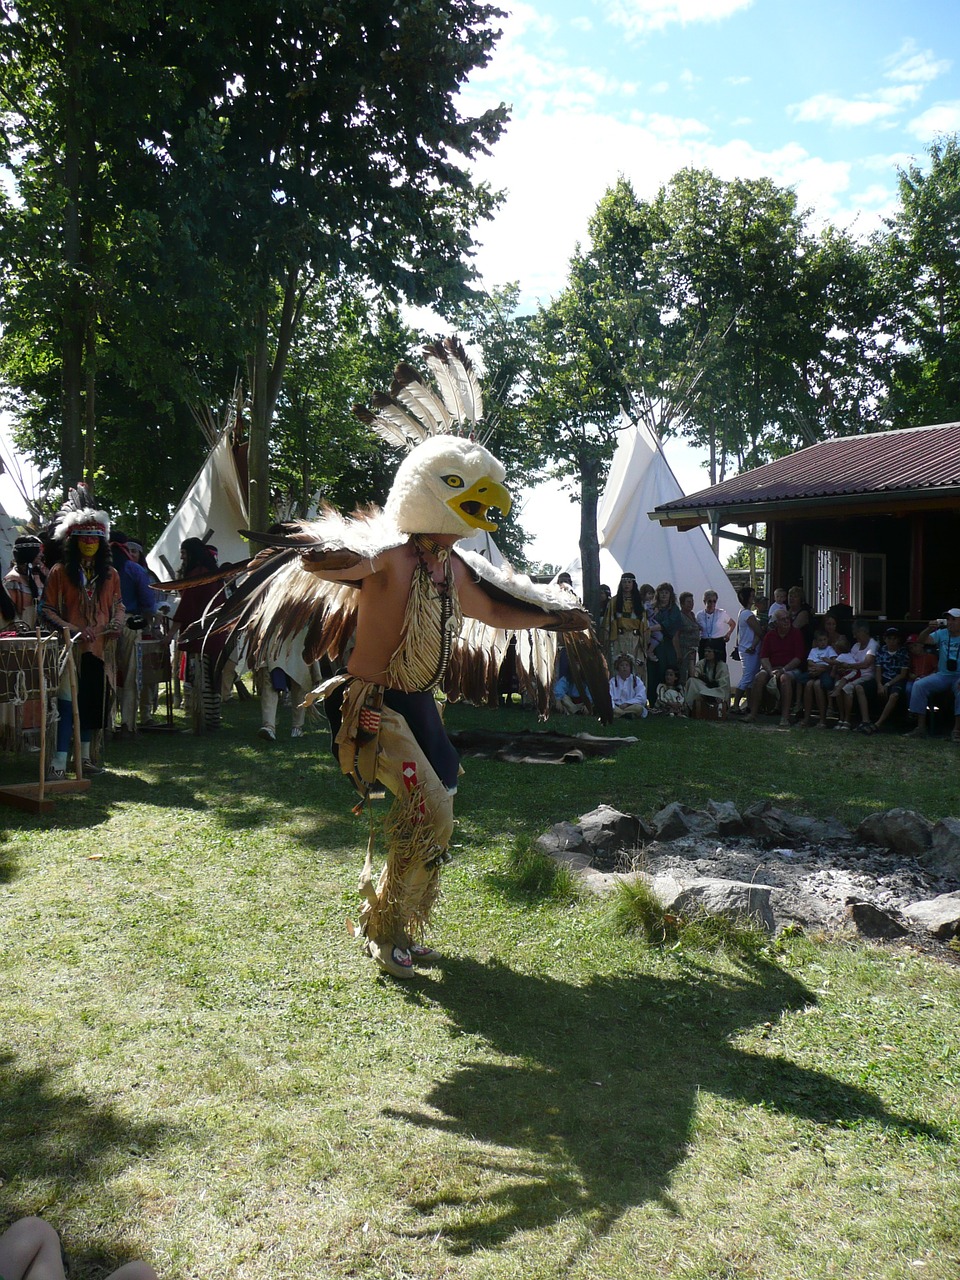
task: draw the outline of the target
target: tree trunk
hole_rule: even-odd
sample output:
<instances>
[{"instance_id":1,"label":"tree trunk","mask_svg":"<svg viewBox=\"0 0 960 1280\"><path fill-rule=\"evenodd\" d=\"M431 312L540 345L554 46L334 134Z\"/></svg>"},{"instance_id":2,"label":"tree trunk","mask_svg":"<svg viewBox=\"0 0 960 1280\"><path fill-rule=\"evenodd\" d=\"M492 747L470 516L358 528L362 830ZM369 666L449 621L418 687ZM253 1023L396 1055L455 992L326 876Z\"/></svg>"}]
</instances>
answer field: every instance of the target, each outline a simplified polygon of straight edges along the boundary
<instances>
[{"instance_id":1,"label":"tree trunk","mask_svg":"<svg viewBox=\"0 0 960 1280\"><path fill-rule=\"evenodd\" d=\"M273 419L287 361L301 317L306 291L299 286L299 267L293 267L285 279L282 305L277 329L276 350L272 366L269 355L270 308L265 304L257 310L253 358L247 361L252 389L248 461L248 497L250 526L253 531L265 531L270 522L269 469L269 443Z\"/></svg>"},{"instance_id":2,"label":"tree trunk","mask_svg":"<svg viewBox=\"0 0 960 1280\"><path fill-rule=\"evenodd\" d=\"M579 460L581 499L580 553L582 580L582 599L585 608L595 617L599 607L600 570L599 565L599 542L597 524L600 462L595 456L583 454Z\"/></svg>"},{"instance_id":3,"label":"tree trunk","mask_svg":"<svg viewBox=\"0 0 960 1280\"><path fill-rule=\"evenodd\" d=\"M61 372L62 416L60 446L61 477L64 493L84 477L83 408L84 301L80 284L81 241L80 226L80 183L79 60L81 33L78 15L67 6L64 13L65 47L65 66L68 82L64 126L64 151L63 174L65 201L63 234L66 286L61 300Z\"/></svg>"},{"instance_id":4,"label":"tree trunk","mask_svg":"<svg viewBox=\"0 0 960 1280\"><path fill-rule=\"evenodd\" d=\"M272 415L269 410L268 307L264 305L257 310L251 373L252 388L248 456L248 499L250 526L253 531L265 531L269 524L269 432Z\"/></svg>"}]
</instances>

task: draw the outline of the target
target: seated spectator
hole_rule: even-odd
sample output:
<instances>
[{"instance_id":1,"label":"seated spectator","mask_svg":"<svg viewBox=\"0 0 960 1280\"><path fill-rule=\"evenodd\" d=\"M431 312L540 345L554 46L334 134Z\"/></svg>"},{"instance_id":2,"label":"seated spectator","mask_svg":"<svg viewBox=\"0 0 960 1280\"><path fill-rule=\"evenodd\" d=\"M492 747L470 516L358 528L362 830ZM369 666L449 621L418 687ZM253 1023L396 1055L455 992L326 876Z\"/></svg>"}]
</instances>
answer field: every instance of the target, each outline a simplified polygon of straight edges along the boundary
<instances>
[{"instance_id":1,"label":"seated spectator","mask_svg":"<svg viewBox=\"0 0 960 1280\"><path fill-rule=\"evenodd\" d=\"M743 718L743 722L754 722L760 709L763 697L769 684L778 692L780 704L780 726L788 726L794 686L795 676L802 666L806 653L801 629L793 626L789 610L777 613L773 629L767 633L762 642L760 653L760 668L751 687L748 714Z\"/></svg>"},{"instance_id":2,"label":"seated spectator","mask_svg":"<svg viewBox=\"0 0 960 1280\"><path fill-rule=\"evenodd\" d=\"M937 654L919 642L919 634L912 634L907 637L906 645L910 656L909 671L905 689L906 698L908 703L915 681L932 674L937 670L938 663Z\"/></svg>"},{"instance_id":3,"label":"seated spectator","mask_svg":"<svg viewBox=\"0 0 960 1280\"><path fill-rule=\"evenodd\" d=\"M686 707L682 690L679 684L678 671L670 666L665 673L664 680L658 685L655 709L668 715L681 716L686 715Z\"/></svg>"},{"instance_id":4,"label":"seated spectator","mask_svg":"<svg viewBox=\"0 0 960 1280\"><path fill-rule=\"evenodd\" d=\"M926 712L930 699L937 694L953 694L955 721L951 737L954 742L960 742L960 696L958 668L960 664L960 608L950 608L945 617L932 621L917 637L917 644L924 645L930 643L937 646L937 672L914 681L909 700L909 712L918 719L915 727L909 736L922 737L926 735Z\"/></svg>"},{"instance_id":5,"label":"seated spectator","mask_svg":"<svg viewBox=\"0 0 960 1280\"><path fill-rule=\"evenodd\" d=\"M856 660L850 651L850 643L844 633L838 633L835 642L836 655L831 662L831 673L833 677L833 686L828 695L828 699L831 709L836 711L838 723L833 727L846 729L850 727L846 722L841 713L841 704L839 698L839 690L848 678L852 678L856 665Z\"/></svg>"},{"instance_id":6,"label":"seated spectator","mask_svg":"<svg viewBox=\"0 0 960 1280\"><path fill-rule=\"evenodd\" d=\"M868 624L861 621L854 626L854 642L850 650L851 671L843 675L842 681L838 679L834 691L837 696L838 705L842 707L842 721L848 728L852 727L853 708L855 699L861 719L861 724L871 724L868 697L876 690L875 668L877 648L877 641L871 637Z\"/></svg>"},{"instance_id":7,"label":"seated spectator","mask_svg":"<svg viewBox=\"0 0 960 1280\"><path fill-rule=\"evenodd\" d=\"M646 690L642 681L635 675L633 661L629 655L623 654L616 661L614 674L610 681L610 695L615 717L629 717L644 718L648 715Z\"/></svg>"},{"instance_id":8,"label":"seated spectator","mask_svg":"<svg viewBox=\"0 0 960 1280\"><path fill-rule=\"evenodd\" d=\"M879 730L901 704L905 696L910 669L910 655L902 644L899 629L891 625L885 630L883 646L878 650L876 662L876 676L877 694L881 709L875 723L866 722L861 727L864 732L870 734Z\"/></svg>"},{"instance_id":9,"label":"seated spectator","mask_svg":"<svg viewBox=\"0 0 960 1280\"><path fill-rule=\"evenodd\" d=\"M553 693L553 701L555 710L562 714L569 715L592 715L592 704L588 691L577 687L569 675L562 674L557 676L554 682Z\"/></svg>"},{"instance_id":10,"label":"seated spectator","mask_svg":"<svg viewBox=\"0 0 960 1280\"><path fill-rule=\"evenodd\" d=\"M772 627L778 615L783 612L787 612L787 590L782 587L776 587L773 593L773 601L766 610L766 617L767 625Z\"/></svg>"},{"instance_id":11,"label":"seated spectator","mask_svg":"<svg viewBox=\"0 0 960 1280\"><path fill-rule=\"evenodd\" d=\"M826 729L826 699L829 692L833 689L835 681L832 672L832 660L837 656L836 649L828 643L826 632L821 627L814 632L814 644L808 655L806 671L798 673L796 680L802 690L804 714L802 726L809 729L813 724L813 703L815 698L817 705L817 727Z\"/></svg>"},{"instance_id":12,"label":"seated spectator","mask_svg":"<svg viewBox=\"0 0 960 1280\"><path fill-rule=\"evenodd\" d=\"M716 713L721 716L729 701L730 691L729 670L725 661L721 659L717 650L708 644L703 656L697 664L693 675L686 683L684 694L685 705L695 714L702 714L706 699L721 704Z\"/></svg>"},{"instance_id":13,"label":"seated spectator","mask_svg":"<svg viewBox=\"0 0 960 1280\"><path fill-rule=\"evenodd\" d=\"M718 596L716 591L708 588L703 595L703 609L697 612L696 617L703 641L715 649L721 661L726 662L726 649L727 643L736 626L736 622L724 608L718 606Z\"/></svg>"},{"instance_id":14,"label":"seated spectator","mask_svg":"<svg viewBox=\"0 0 960 1280\"><path fill-rule=\"evenodd\" d=\"M0 1275L5 1280L64 1280L66 1273L59 1235L53 1227L37 1216L18 1220L0 1238ZM141 1262L130 1262L113 1271L106 1280L156 1280L156 1274L148 1264Z\"/></svg>"},{"instance_id":15,"label":"seated spectator","mask_svg":"<svg viewBox=\"0 0 960 1280\"><path fill-rule=\"evenodd\" d=\"M737 594L741 606L738 616L736 646L733 656L742 662L742 674L734 695L734 711L739 711L741 700L745 701L760 664L760 649L763 637L763 629L756 614L757 598L752 586L741 587Z\"/></svg>"}]
</instances>

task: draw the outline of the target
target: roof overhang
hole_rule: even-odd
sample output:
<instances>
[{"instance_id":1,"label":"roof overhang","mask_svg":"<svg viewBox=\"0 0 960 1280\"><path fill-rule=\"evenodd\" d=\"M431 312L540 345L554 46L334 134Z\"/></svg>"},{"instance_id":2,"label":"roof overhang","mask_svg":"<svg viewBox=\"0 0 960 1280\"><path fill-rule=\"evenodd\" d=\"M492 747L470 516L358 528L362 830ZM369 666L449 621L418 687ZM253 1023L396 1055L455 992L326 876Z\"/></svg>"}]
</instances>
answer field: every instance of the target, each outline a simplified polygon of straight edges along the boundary
<instances>
[{"instance_id":1,"label":"roof overhang","mask_svg":"<svg viewBox=\"0 0 960 1280\"><path fill-rule=\"evenodd\" d=\"M899 516L918 511L933 511L960 508L960 489L951 487L942 489L920 489L837 495L820 495L809 497L748 500L712 505L688 505L679 510L677 504L667 504L648 513L650 519L666 527L675 527L682 531L706 524L712 527L804 518L812 516L819 518L848 518L858 515L883 515Z\"/></svg>"}]
</instances>

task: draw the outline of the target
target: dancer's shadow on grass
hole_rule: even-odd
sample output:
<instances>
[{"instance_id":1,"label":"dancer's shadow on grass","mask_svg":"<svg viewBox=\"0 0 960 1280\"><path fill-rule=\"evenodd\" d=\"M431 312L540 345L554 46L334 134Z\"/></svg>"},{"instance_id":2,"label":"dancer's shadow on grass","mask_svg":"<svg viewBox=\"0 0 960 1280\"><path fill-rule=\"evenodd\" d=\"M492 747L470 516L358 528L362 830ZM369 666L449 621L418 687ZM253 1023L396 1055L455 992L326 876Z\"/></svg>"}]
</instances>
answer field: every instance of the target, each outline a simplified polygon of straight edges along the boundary
<instances>
[{"instance_id":1,"label":"dancer's shadow on grass","mask_svg":"<svg viewBox=\"0 0 960 1280\"><path fill-rule=\"evenodd\" d=\"M778 1056L745 1051L730 1044L730 1036L814 1003L814 997L799 981L767 961L750 961L736 978L704 969L680 979L631 974L595 979L582 986L457 957L444 959L442 979L413 997L440 1004L460 1032L481 1037L513 1063L471 1062L434 1087L424 1100L434 1112L388 1112L418 1126L441 1130L466 1143L458 1186L413 1204L429 1220L424 1235L440 1233L454 1253L496 1246L517 1233L577 1215L595 1231L608 1230L628 1208L654 1199L671 1208L668 1190L673 1170L683 1158L693 1134L697 1096L701 1089L815 1122L848 1126L867 1121L909 1133L940 1137L933 1129L888 1112L876 1095ZM503 1159L469 1146L490 1143L518 1153Z\"/></svg>"},{"instance_id":2,"label":"dancer's shadow on grass","mask_svg":"<svg viewBox=\"0 0 960 1280\"><path fill-rule=\"evenodd\" d=\"M13 1054L3 1053L0 1062L0 1231L18 1218L41 1210L58 1227L62 1226L61 1212L81 1199L84 1205L83 1217L94 1228L117 1217L116 1192L110 1183L122 1169L136 1164L165 1142L170 1129L163 1122L135 1120L109 1103L102 1102L66 1086L48 1068L20 1067ZM82 1254L73 1249L71 1255L81 1274L87 1274L87 1266L115 1268L135 1255L112 1231L109 1236Z\"/></svg>"}]
</instances>

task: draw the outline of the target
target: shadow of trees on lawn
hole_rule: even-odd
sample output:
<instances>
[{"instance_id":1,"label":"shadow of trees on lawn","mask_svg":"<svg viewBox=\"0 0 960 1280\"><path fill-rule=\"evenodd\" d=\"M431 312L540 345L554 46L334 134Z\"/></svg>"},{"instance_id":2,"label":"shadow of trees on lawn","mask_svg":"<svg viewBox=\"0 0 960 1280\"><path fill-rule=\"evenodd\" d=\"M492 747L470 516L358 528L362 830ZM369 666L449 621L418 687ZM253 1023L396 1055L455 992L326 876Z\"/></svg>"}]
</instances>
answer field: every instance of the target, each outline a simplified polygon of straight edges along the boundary
<instances>
[{"instance_id":1,"label":"shadow of trees on lawn","mask_svg":"<svg viewBox=\"0 0 960 1280\"><path fill-rule=\"evenodd\" d=\"M127 1163L133 1164L164 1141L170 1128L157 1121L134 1121L109 1104L95 1102L80 1092L61 1087L49 1069L21 1069L12 1053L3 1053L0 1060L0 1232L21 1216L41 1212L59 1231L64 1226L56 1208L64 1202L82 1197L90 1206L84 1222L85 1236L97 1231L96 1199L112 1174ZM76 1274L84 1275L119 1266L133 1255L113 1239L80 1253L65 1240Z\"/></svg>"},{"instance_id":2,"label":"shadow of trees on lawn","mask_svg":"<svg viewBox=\"0 0 960 1280\"><path fill-rule=\"evenodd\" d=\"M780 1057L748 1053L729 1044L731 1035L815 1002L801 982L767 961L751 961L736 978L703 969L675 979L634 974L594 979L582 986L461 958L445 958L441 980L410 996L443 1007L459 1031L481 1036L496 1050L516 1060L510 1063L469 1062L432 1089L424 1101L438 1112L388 1112L420 1127L439 1129L470 1144L488 1143L517 1152L516 1160L465 1151L460 1165L478 1164L476 1193L442 1192L413 1206L430 1217L423 1236L440 1234L454 1254L497 1246L518 1232L542 1227L567 1217L579 1217L594 1233L608 1230L629 1207L655 1199L671 1208L668 1191L673 1171L685 1155L693 1134L697 1096L701 1089L818 1123L848 1125L868 1120L910 1133L940 1136L928 1127L888 1112L876 1095Z\"/></svg>"}]
</instances>

